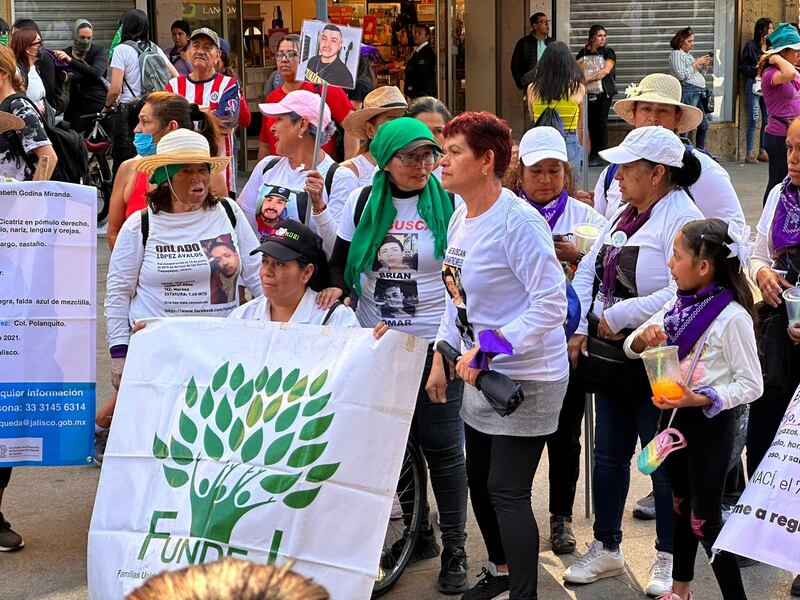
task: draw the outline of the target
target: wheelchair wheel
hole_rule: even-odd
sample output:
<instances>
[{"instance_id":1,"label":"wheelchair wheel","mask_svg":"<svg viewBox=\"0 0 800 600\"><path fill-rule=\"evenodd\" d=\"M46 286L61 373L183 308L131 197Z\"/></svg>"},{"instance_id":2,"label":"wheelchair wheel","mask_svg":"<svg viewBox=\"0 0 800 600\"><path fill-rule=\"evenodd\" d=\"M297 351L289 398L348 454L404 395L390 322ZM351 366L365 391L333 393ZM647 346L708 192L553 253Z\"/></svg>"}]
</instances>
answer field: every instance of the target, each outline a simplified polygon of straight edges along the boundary
<instances>
[{"instance_id":1,"label":"wheelchair wheel","mask_svg":"<svg viewBox=\"0 0 800 600\"><path fill-rule=\"evenodd\" d=\"M409 441L406 448L397 488L397 495L402 512L402 518L395 520L390 520L388 524L377 577L373 589L372 598L376 598L387 592L398 580L407 566L410 559L422 525L421 517L427 490L427 480L425 464L418 449Z\"/></svg>"}]
</instances>

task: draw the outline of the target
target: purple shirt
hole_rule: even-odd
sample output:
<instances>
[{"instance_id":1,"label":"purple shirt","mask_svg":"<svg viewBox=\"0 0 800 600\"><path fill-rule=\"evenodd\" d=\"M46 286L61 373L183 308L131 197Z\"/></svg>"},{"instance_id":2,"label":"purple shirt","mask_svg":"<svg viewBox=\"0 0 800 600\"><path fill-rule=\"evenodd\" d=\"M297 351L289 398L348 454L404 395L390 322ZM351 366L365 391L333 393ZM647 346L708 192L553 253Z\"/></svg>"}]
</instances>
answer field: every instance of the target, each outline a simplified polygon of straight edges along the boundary
<instances>
[{"instance_id":1,"label":"purple shirt","mask_svg":"<svg viewBox=\"0 0 800 600\"><path fill-rule=\"evenodd\" d=\"M772 84L772 78L780 71L775 67L769 67L762 73L762 91L769 117L766 127L766 132L773 135L783 137L787 135L788 125L781 121L791 122L795 117L800 116L800 84L797 79L787 83L776 85Z\"/></svg>"},{"instance_id":2,"label":"purple shirt","mask_svg":"<svg viewBox=\"0 0 800 600\"><path fill-rule=\"evenodd\" d=\"M192 68L191 64L181 58L179 50L173 46L170 50L168 54L169 59L180 75L188 75L192 72Z\"/></svg>"}]
</instances>

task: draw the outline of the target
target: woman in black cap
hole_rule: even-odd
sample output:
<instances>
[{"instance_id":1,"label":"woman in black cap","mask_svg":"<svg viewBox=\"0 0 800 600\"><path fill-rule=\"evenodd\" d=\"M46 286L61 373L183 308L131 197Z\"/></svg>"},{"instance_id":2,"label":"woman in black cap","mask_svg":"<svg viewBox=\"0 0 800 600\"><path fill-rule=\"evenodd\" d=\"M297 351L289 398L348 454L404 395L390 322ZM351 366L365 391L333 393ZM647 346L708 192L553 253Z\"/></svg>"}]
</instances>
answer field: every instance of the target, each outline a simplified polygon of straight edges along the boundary
<instances>
[{"instance_id":1,"label":"woman in black cap","mask_svg":"<svg viewBox=\"0 0 800 600\"><path fill-rule=\"evenodd\" d=\"M330 285L330 280L327 259L322 246L322 238L308 227L293 219L286 219L280 227L266 237L261 245L250 254L262 252L262 262L259 273L264 296L252 300L232 311L230 318L354 327L360 326L353 310L339 302L328 308L319 308L316 301L317 293Z\"/></svg>"}]
</instances>

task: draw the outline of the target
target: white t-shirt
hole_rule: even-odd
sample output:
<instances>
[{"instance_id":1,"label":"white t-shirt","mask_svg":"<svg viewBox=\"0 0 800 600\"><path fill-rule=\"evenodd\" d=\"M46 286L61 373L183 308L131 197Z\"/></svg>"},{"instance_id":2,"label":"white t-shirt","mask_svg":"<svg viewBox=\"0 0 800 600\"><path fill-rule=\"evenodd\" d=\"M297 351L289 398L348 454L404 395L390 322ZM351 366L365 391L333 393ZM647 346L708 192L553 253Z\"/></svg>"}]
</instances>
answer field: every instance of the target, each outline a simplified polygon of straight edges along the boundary
<instances>
[{"instance_id":1,"label":"white t-shirt","mask_svg":"<svg viewBox=\"0 0 800 600\"><path fill-rule=\"evenodd\" d=\"M35 103L40 110L44 110L44 101L46 94L45 88L41 78L34 64L28 69L28 84L25 93L28 98Z\"/></svg>"},{"instance_id":2,"label":"white t-shirt","mask_svg":"<svg viewBox=\"0 0 800 600\"><path fill-rule=\"evenodd\" d=\"M483 330L499 330L514 348L514 355L498 355L491 362L491 368L517 380L560 381L568 375L568 366L564 325L567 312L565 276L554 250L551 230L539 213L509 190L504 189L490 210L474 218L468 218L466 205L459 206L451 219L448 234L448 248L441 273L448 290L447 309L442 318L436 340L445 340L464 351L472 348Z\"/></svg>"},{"instance_id":3,"label":"white t-shirt","mask_svg":"<svg viewBox=\"0 0 800 600\"><path fill-rule=\"evenodd\" d=\"M407 198L392 198L397 214L375 256L372 269L363 273L361 277L362 293L355 313L363 327L372 327L380 321L386 322L391 328L432 341L436 336L445 306L445 290L442 278L442 260L434 256L434 236L417 210L418 195ZM351 193L345 205L337 236L351 243L356 227L354 222L356 205L362 188L358 188Z\"/></svg>"},{"instance_id":4,"label":"white t-shirt","mask_svg":"<svg viewBox=\"0 0 800 600\"><path fill-rule=\"evenodd\" d=\"M568 241L574 241L572 232L575 225L590 222L594 225L600 228L605 227L607 220L597 211L589 205L574 198L569 197L564 211L554 225L552 233L565 236Z\"/></svg>"},{"instance_id":5,"label":"white t-shirt","mask_svg":"<svg viewBox=\"0 0 800 600\"><path fill-rule=\"evenodd\" d=\"M751 256L749 269L752 280L757 282L757 275L759 270L764 267L772 268L774 258L772 236L772 225L779 200L782 182L773 187L768 196L757 225L756 230L757 233L755 247Z\"/></svg>"},{"instance_id":6,"label":"white t-shirt","mask_svg":"<svg viewBox=\"0 0 800 600\"><path fill-rule=\"evenodd\" d=\"M297 195L302 194L306 179L306 170L303 165L293 170L287 157L268 156L258 162L246 184L237 198L237 202L244 212L254 231L258 233L259 228L256 222L256 208L259 202L259 190L264 183L286 188L292 192L291 197L286 206L286 217L303 221L299 217L297 207ZM327 207L321 214L313 215L309 226L322 237L325 251L330 256L335 242L337 225L342 209L349 195L358 185L356 177L350 169L342 166L335 171L332 182L330 197L323 187L323 199ZM335 163L331 157L324 153L317 170L325 180L329 168ZM269 162L277 158L281 159L264 174L264 169Z\"/></svg>"},{"instance_id":7,"label":"white t-shirt","mask_svg":"<svg viewBox=\"0 0 800 600\"><path fill-rule=\"evenodd\" d=\"M698 159L701 164L701 174L697 182L689 187L690 194L704 218L719 218L726 222L735 222L741 226L745 226L745 219L741 204L727 172L720 164L706 154L695 149L693 153ZM604 192L605 179L609 166L601 172L595 187L594 200L595 209L609 219L615 214L622 202L619 186L619 182L615 179L611 181L606 199Z\"/></svg>"},{"instance_id":8,"label":"white t-shirt","mask_svg":"<svg viewBox=\"0 0 800 600\"><path fill-rule=\"evenodd\" d=\"M218 203L210 209L183 213L149 212L149 234L145 249L142 243L141 214L138 210L128 218L119 233L109 264L105 310L108 326L108 347L128 343L131 323L142 318L162 316L212 316L225 317L239 305L238 285L246 286L255 297L263 295L259 276L260 256L251 256L250 252L258 246L258 241L235 202L227 200L236 217L236 228L232 227L231 222L222 205Z\"/></svg>"},{"instance_id":9,"label":"white t-shirt","mask_svg":"<svg viewBox=\"0 0 800 600\"><path fill-rule=\"evenodd\" d=\"M363 187L372 184L374 174L378 169L377 165L373 165L363 154L361 154L349 159L358 172L357 178L359 187Z\"/></svg>"},{"instance_id":10,"label":"white t-shirt","mask_svg":"<svg viewBox=\"0 0 800 600\"><path fill-rule=\"evenodd\" d=\"M114 48L110 64L111 69L117 68L122 70L124 74L124 80L122 86L121 92L118 98L118 102L123 103L129 102L134 98L141 94L141 76L139 66L139 55L136 49L125 43L121 43ZM164 60L167 64L171 64L169 60L160 48L152 42L150 42L157 52Z\"/></svg>"},{"instance_id":11,"label":"white t-shirt","mask_svg":"<svg viewBox=\"0 0 800 600\"><path fill-rule=\"evenodd\" d=\"M289 321L295 323L322 325L330 309L320 309L316 304L317 293L308 287ZM271 321L269 305L269 300L263 296L254 299L235 309L230 313L229 318L252 320ZM332 313L327 325L343 327L361 327L352 309L344 305L339 305Z\"/></svg>"},{"instance_id":12,"label":"white t-shirt","mask_svg":"<svg viewBox=\"0 0 800 600\"><path fill-rule=\"evenodd\" d=\"M579 265L572 284L579 296L583 317L576 333L587 334L587 315L591 306L593 314L604 317L613 331L636 328L659 310L675 293L676 288L668 263L672 255L674 237L683 225L691 221L703 218L702 214L684 191L674 190L656 203L647 222L623 243L617 266L618 272L613 305L604 310L602 290L592 299L593 284L599 273L597 266L598 254L603 247L612 244L612 234L624 207L620 207L617 214L610 219L598 241ZM620 285L622 280L626 282L625 286Z\"/></svg>"},{"instance_id":13,"label":"white t-shirt","mask_svg":"<svg viewBox=\"0 0 800 600\"><path fill-rule=\"evenodd\" d=\"M723 402L722 410L733 408L738 405L753 402L761 396L763 391L763 380L756 342L752 318L741 305L734 301L725 307L709 327L707 336L689 386L692 390L701 387L713 387ZM631 358L635 359L641 356L631 351L631 345L637 336L648 326L655 323L663 328L665 314L675 303L674 297L658 312L650 318L625 339L624 346L625 352ZM681 361L687 372L694 358L695 348Z\"/></svg>"}]
</instances>

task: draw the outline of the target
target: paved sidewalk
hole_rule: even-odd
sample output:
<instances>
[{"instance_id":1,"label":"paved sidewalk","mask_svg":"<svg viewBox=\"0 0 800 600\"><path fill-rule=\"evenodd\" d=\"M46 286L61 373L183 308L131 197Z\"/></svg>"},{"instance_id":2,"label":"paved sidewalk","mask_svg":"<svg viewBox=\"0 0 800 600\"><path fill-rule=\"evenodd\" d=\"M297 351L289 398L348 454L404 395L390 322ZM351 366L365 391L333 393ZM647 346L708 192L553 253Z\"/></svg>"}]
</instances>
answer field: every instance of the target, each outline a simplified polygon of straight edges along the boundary
<instances>
[{"instance_id":1,"label":"paved sidewalk","mask_svg":"<svg viewBox=\"0 0 800 600\"><path fill-rule=\"evenodd\" d=\"M0 599L31 599L76 600L86 598L86 539L99 473L96 468L28 468L15 470L3 506L5 515L25 538L26 546L22 552L0 555ZM633 468L631 490L623 527L626 535L622 545L627 561L626 574L587 586L564 588L561 584L561 573L576 556L558 557L551 553L547 542L547 459L545 455L534 483L533 510L542 529L539 597L544 600L601 598L611 600L640 599L654 553L655 523L636 521L631 516L632 503L648 491L650 481ZM744 205L749 224L754 227L760 213L762 195L767 176L767 165L725 164ZM444 598L434 590L439 560L433 559L412 566L386 598L393 600ZM765 565L758 565L742 570L749 598L787 599L793 575ZM485 552L477 526L470 512L467 547L470 560L470 579L474 582L485 562ZM106 398L110 392L109 361L105 352L105 323L101 317L98 321L98 398ZM695 596L698 600L717 600L721 597L701 551L698 557ZM591 539L591 520L584 517L584 491L582 479L578 488L574 525L580 548ZM99 239L98 301L102 307L109 253L103 239ZM592 169L592 182L600 170Z\"/></svg>"}]
</instances>

